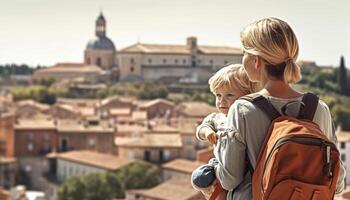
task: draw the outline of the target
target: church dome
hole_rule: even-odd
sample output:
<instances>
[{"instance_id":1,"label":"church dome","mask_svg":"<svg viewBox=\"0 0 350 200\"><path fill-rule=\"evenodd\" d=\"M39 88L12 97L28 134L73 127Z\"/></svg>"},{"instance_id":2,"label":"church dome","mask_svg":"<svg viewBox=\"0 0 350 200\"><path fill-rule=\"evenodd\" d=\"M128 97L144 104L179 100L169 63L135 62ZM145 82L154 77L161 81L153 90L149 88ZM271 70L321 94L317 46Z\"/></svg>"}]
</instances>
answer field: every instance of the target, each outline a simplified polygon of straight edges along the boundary
<instances>
[{"instance_id":1,"label":"church dome","mask_svg":"<svg viewBox=\"0 0 350 200\"><path fill-rule=\"evenodd\" d=\"M103 36L105 37L95 37L95 38L90 40L87 45L86 49L89 50L108 50L115 51L116 49L113 42L107 37Z\"/></svg>"}]
</instances>

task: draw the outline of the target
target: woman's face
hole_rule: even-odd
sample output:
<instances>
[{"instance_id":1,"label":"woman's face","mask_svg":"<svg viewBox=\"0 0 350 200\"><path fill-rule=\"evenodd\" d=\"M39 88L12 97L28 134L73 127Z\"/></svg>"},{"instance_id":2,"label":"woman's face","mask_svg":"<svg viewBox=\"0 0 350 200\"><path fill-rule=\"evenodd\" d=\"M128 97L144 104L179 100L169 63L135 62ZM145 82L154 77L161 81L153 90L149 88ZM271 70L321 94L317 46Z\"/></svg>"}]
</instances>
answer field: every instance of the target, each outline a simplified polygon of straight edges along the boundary
<instances>
[{"instance_id":1,"label":"woman's face","mask_svg":"<svg viewBox=\"0 0 350 200\"><path fill-rule=\"evenodd\" d=\"M253 55L248 54L247 52L243 52L243 56L242 63L244 68L247 73L248 77L249 77L250 81L255 82L261 81L259 79L259 71L257 65L257 61L258 57Z\"/></svg>"}]
</instances>

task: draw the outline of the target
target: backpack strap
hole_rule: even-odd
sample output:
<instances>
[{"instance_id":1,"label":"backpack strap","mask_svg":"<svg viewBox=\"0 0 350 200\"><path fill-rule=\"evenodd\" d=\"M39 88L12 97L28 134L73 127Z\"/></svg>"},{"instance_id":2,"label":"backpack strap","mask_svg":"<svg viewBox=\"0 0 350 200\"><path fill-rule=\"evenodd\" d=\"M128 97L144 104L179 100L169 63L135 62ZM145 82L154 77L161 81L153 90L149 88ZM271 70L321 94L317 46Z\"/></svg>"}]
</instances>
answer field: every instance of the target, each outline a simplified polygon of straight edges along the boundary
<instances>
[{"instance_id":1,"label":"backpack strap","mask_svg":"<svg viewBox=\"0 0 350 200\"><path fill-rule=\"evenodd\" d=\"M252 103L262 110L270 119L272 121L278 117L282 116L281 115L273 105L264 97L260 94L257 93L246 95L242 97L239 97Z\"/></svg>"},{"instance_id":2,"label":"backpack strap","mask_svg":"<svg viewBox=\"0 0 350 200\"><path fill-rule=\"evenodd\" d=\"M302 102L299 112L298 119L307 119L312 121L318 105L319 99L315 94L311 93L306 93L303 95Z\"/></svg>"}]
</instances>

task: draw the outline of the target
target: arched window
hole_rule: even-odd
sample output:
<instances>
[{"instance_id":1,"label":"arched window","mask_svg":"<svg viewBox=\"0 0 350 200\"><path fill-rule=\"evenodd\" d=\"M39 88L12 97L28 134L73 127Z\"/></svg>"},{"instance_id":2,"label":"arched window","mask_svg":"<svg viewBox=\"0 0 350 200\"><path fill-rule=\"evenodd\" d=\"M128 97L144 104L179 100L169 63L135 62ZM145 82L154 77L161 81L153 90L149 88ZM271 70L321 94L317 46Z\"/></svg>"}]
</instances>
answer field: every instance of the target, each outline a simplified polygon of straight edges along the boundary
<instances>
[{"instance_id":1,"label":"arched window","mask_svg":"<svg viewBox=\"0 0 350 200\"><path fill-rule=\"evenodd\" d=\"M99 56L96 60L96 65L101 67L101 64L102 62L100 57Z\"/></svg>"}]
</instances>

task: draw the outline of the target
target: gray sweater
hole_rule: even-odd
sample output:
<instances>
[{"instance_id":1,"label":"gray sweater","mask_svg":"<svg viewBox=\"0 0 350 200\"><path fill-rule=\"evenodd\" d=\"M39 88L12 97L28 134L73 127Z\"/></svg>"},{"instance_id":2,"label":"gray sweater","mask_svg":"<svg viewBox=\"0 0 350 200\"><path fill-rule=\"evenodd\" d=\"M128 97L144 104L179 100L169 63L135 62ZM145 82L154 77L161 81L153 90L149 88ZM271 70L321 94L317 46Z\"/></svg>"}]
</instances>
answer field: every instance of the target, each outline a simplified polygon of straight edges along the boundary
<instances>
[{"instance_id":1,"label":"gray sweater","mask_svg":"<svg viewBox=\"0 0 350 200\"><path fill-rule=\"evenodd\" d=\"M255 167L259 152L270 125L270 120L262 111L250 102L243 100L237 100L230 108L227 118L227 129L219 134L219 141L214 150L214 154L219 163L216 167L216 175L223 187L225 189L229 191L227 199L251 199L251 176L245 174L246 168L245 159L246 161L246 152L253 167ZM320 100L318 105L313 121L319 125L321 130L323 131L332 142L336 144L337 141L332 124L332 120L328 106ZM292 101L296 101L296 103L289 104L287 108L287 114L290 116L297 116L300 105L301 97L293 99L283 99L265 96L274 106L279 112L285 104ZM339 178L337 184L337 193L342 191L344 187L345 169L341 164Z\"/></svg>"}]
</instances>

